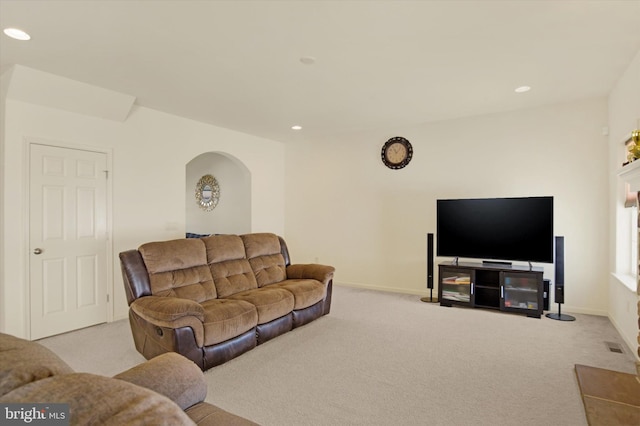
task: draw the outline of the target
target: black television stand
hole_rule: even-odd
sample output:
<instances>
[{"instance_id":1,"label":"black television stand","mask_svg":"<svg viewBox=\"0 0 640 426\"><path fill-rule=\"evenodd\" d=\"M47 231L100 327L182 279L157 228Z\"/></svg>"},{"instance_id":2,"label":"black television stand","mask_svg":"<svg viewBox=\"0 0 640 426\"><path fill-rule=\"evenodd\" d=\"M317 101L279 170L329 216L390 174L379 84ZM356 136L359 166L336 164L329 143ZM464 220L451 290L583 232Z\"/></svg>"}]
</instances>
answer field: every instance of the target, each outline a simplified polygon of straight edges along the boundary
<instances>
[{"instance_id":1,"label":"black television stand","mask_svg":"<svg viewBox=\"0 0 640 426\"><path fill-rule=\"evenodd\" d=\"M454 264L446 262L439 265L438 296L441 306L465 306L475 308L485 308L524 314L530 317L540 318L543 312L543 268L498 263L472 263L458 262Z\"/></svg>"}]
</instances>

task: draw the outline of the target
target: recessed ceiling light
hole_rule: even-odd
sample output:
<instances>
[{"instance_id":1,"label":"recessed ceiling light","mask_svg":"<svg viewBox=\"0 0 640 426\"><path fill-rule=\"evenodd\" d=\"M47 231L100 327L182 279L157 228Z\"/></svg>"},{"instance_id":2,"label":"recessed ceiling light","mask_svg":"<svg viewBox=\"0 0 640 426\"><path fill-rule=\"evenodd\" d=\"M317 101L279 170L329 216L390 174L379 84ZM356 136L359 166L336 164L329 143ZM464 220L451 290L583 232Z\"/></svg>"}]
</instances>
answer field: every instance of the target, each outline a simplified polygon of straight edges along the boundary
<instances>
[{"instance_id":1,"label":"recessed ceiling light","mask_svg":"<svg viewBox=\"0 0 640 426\"><path fill-rule=\"evenodd\" d=\"M300 58L300 62L306 65L310 65L315 64L316 60L316 58L311 56L304 56Z\"/></svg>"},{"instance_id":2,"label":"recessed ceiling light","mask_svg":"<svg viewBox=\"0 0 640 426\"><path fill-rule=\"evenodd\" d=\"M300 130L303 128L299 125L294 125L290 128L293 130Z\"/></svg>"},{"instance_id":3,"label":"recessed ceiling light","mask_svg":"<svg viewBox=\"0 0 640 426\"><path fill-rule=\"evenodd\" d=\"M19 29L15 28L7 28L3 30L5 34L10 37L17 40L26 41L31 39L30 35L23 31Z\"/></svg>"},{"instance_id":4,"label":"recessed ceiling light","mask_svg":"<svg viewBox=\"0 0 640 426\"><path fill-rule=\"evenodd\" d=\"M515 90L516 93L522 93L527 92L531 90L531 87L529 86L519 86L521 87L517 87Z\"/></svg>"}]
</instances>

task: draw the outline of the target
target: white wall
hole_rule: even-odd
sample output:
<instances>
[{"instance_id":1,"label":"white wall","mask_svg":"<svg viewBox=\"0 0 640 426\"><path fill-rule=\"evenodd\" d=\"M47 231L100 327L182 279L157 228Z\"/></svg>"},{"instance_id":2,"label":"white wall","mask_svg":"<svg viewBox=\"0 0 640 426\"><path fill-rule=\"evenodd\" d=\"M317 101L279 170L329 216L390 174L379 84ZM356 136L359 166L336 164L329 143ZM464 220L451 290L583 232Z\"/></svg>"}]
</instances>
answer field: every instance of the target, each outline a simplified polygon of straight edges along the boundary
<instances>
[{"instance_id":1,"label":"white wall","mask_svg":"<svg viewBox=\"0 0 640 426\"><path fill-rule=\"evenodd\" d=\"M217 153L204 153L195 158L188 163L186 169L186 231L199 234L243 234L251 231L251 177L249 171L238 161ZM211 211L206 211L200 208L195 197L195 192L198 181L206 174L210 174L214 176L220 188L220 198L216 207Z\"/></svg>"},{"instance_id":2,"label":"white wall","mask_svg":"<svg viewBox=\"0 0 640 426\"><path fill-rule=\"evenodd\" d=\"M1 129L5 129L5 104L10 77L13 71L11 67L0 80L0 164L4 165L4 149L5 132ZM4 250L5 244L1 243L5 241L4 232L4 220L5 214L4 210L5 200L4 191L0 189L0 271L4 271ZM4 188L5 180L5 166L0 169L0 188ZM6 295L5 290L4 281L0 272L0 297L4 297ZM5 316L0 314L0 330L4 330L5 326Z\"/></svg>"},{"instance_id":3,"label":"white wall","mask_svg":"<svg viewBox=\"0 0 640 426\"><path fill-rule=\"evenodd\" d=\"M184 237L185 228L185 165L201 153L214 151L227 153L242 162L250 172L252 192L251 232L267 231L284 234L284 146L280 143L196 122L145 108L134 107L125 121L115 121L14 100L9 96L4 105L6 114L4 131L5 155L1 166L5 180L1 189L4 199L11 201L4 204L3 251L2 289L0 312L2 331L19 336L28 336L27 294L28 290L28 259L26 207L26 167L25 138L37 138L41 140L88 147L96 147L112 151L112 198L111 213L112 233L113 317L120 318L128 315L117 253L150 241ZM46 81L58 81L47 74ZM37 78L38 73L31 73L31 78Z\"/></svg>"},{"instance_id":4,"label":"white wall","mask_svg":"<svg viewBox=\"0 0 640 426\"><path fill-rule=\"evenodd\" d=\"M287 198L286 221L287 241L294 261L318 261L336 266L335 283L426 295L426 234L436 231L436 198L539 196L555 196L555 234L566 237L566 287L564 311L607 315L608 255L607 164L607 139L601 131L607 124L607 99L594 99L561 105L427 124L420 126L345 135L313 143L301 141L287 146ZM380 161L380 151L383 144L391 136L403 136L409 139L414 149L413 161L405 168L397 171L387 169ZM545 276L553 281L553 267L547 264Z\"/></svg>"},{"instance_id":5,"label":"white wall","mask_svg":"<svg viewBox=\"0 0 640 426\"><path fill-rule=\"evenodd\" d=\"M185 230L185 164L203 152L225 152L240 160L251 171L251 230L285 234L294 262L318 261L336 266L336 283L425 295L426 233L435 231L435 202L436 198L554 195L556 234L566 236L566 302L562 311L610 314L627 340L635 340L637 324L630 324L625 313L632 296L618 295L620 284L610 276L608 201L616 191L608 182L613 168L609 147L633 127L640 116L638 71L640 61L637 57L608 100L595 99L554 106L367 133L360 132L313 142L301 140L286 146L286 186L285 181L285 150L282 144L146 109L135 107L123 123L9 99L2 105L5 109L3 177L0 200L4 200L2 236L2 255L0 330L20 336L27 335L27 258L25 209L25 137L112 150L112 225L113 237L114 317L124 317L127 311L116 253L148 241L181 237ZM414 157L409 167L395 172L384 167L380 160L380 149L385 140L396 135L407 137L414 146ZM611 132L608 141L601 131L608 124ZM553 280L553 269L547 265L545 276Z\"/></svg>"},{"instance_id":6,"label":"white wall","mask_svg":"<svg viewBox=\"0 0 640 426\"><path fill-rule=\"evenodd\" d=\"M618 178L617 174L624 159L624 141L629 138L632 130L640 128L640 50L630 65L614 87L609 98L609 124L610 128L609 147L609 163L610 191L609 195L610 217L610 251L609 266L612 273L609 277L609 303L608 310L610 318L629 346L636 352L638 345L638 297L635 291L624 283L616 273L623 272L618 270L624 264L621 260L628 257L628 244L627 240L632 230L625 219L626 213L623 206L624 196L624 183ZM637 284L637 277L627 277L631 287Z\"/></svg>"}]
</instances>

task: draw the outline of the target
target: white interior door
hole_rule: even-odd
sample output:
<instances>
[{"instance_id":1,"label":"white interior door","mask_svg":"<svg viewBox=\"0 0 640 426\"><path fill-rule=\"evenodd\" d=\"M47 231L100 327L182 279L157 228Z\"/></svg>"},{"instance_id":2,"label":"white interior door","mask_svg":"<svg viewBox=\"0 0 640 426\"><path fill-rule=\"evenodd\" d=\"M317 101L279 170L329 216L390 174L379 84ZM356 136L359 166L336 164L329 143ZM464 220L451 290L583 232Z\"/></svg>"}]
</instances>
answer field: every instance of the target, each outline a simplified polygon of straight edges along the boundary
<instances>
[{"instance_id":1,"label":"white interior door","mask_svg":"<svg viewBox=\"0 0 640 426\"><path fill-rule=\"evenodd\" d=\"M107 321L107 232L106 199L107 159L105 153L42 145L30 144L30 197L29 214L30 232L30 319L31 339L37 339Z\"/></svg>"}]
</instances>

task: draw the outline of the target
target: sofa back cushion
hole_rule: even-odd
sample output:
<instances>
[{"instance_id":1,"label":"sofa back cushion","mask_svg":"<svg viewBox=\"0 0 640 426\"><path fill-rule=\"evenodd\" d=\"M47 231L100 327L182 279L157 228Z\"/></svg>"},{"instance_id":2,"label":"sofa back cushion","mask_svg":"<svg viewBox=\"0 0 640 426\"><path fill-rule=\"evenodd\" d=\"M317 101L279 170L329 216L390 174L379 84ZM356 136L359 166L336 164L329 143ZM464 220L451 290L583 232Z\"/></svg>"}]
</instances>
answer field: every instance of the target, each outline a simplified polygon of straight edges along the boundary
<instances>
[{"instance_id":1,"label":"sofa back cushion","mask_svg":"<svg viewBox=\"0 0 640 426\"><path fill-rule=\"evenodd\" d=\"M251 266L245 255L245 250L242 239L236 235L218 235L209 237L202 239L206 247L206 256L216 289L218 297L223 298L244 291L257 288L258 286Z\"/></svg>"},{"instance_id":2,"label":"sofa back cushion","mask_svg":"<svg viewBox=\"0 0 640 426\"><path fill-rule=\"evenodd\" d=\"M259 287L283 281L287 278L286 271L285 261L281 251L280 241L277 235L270 233L254 233L240 236L244 244L246 256L254 273Z\"/></svg>"},{"instance_id":3,"label":"sofa back cushion","mask_svg":"<svg viewBox=\"0 0 640 426\"><path fill-rule=\"evenodd\" d=\"M0 397L27 384L54 376L73 373L72 369L55 354L45 347L37 343L18 338L9 334L0 333Z\"/></svg>"},{"instance_id":4,"label":"sofa back cushion","mask_svg":"<svg viewBox=\"0 0 640 426\"><path fill-rule=\"evenodd\" d=\"M149 279L152 295L157 296L169 296L189 299L200 303L217 297L216 289L207 262L205 245L201 239L180 239L178 240L148 243L139 247L139 251L145 263L149 275Z\"/></svg>"}]
</instances>

